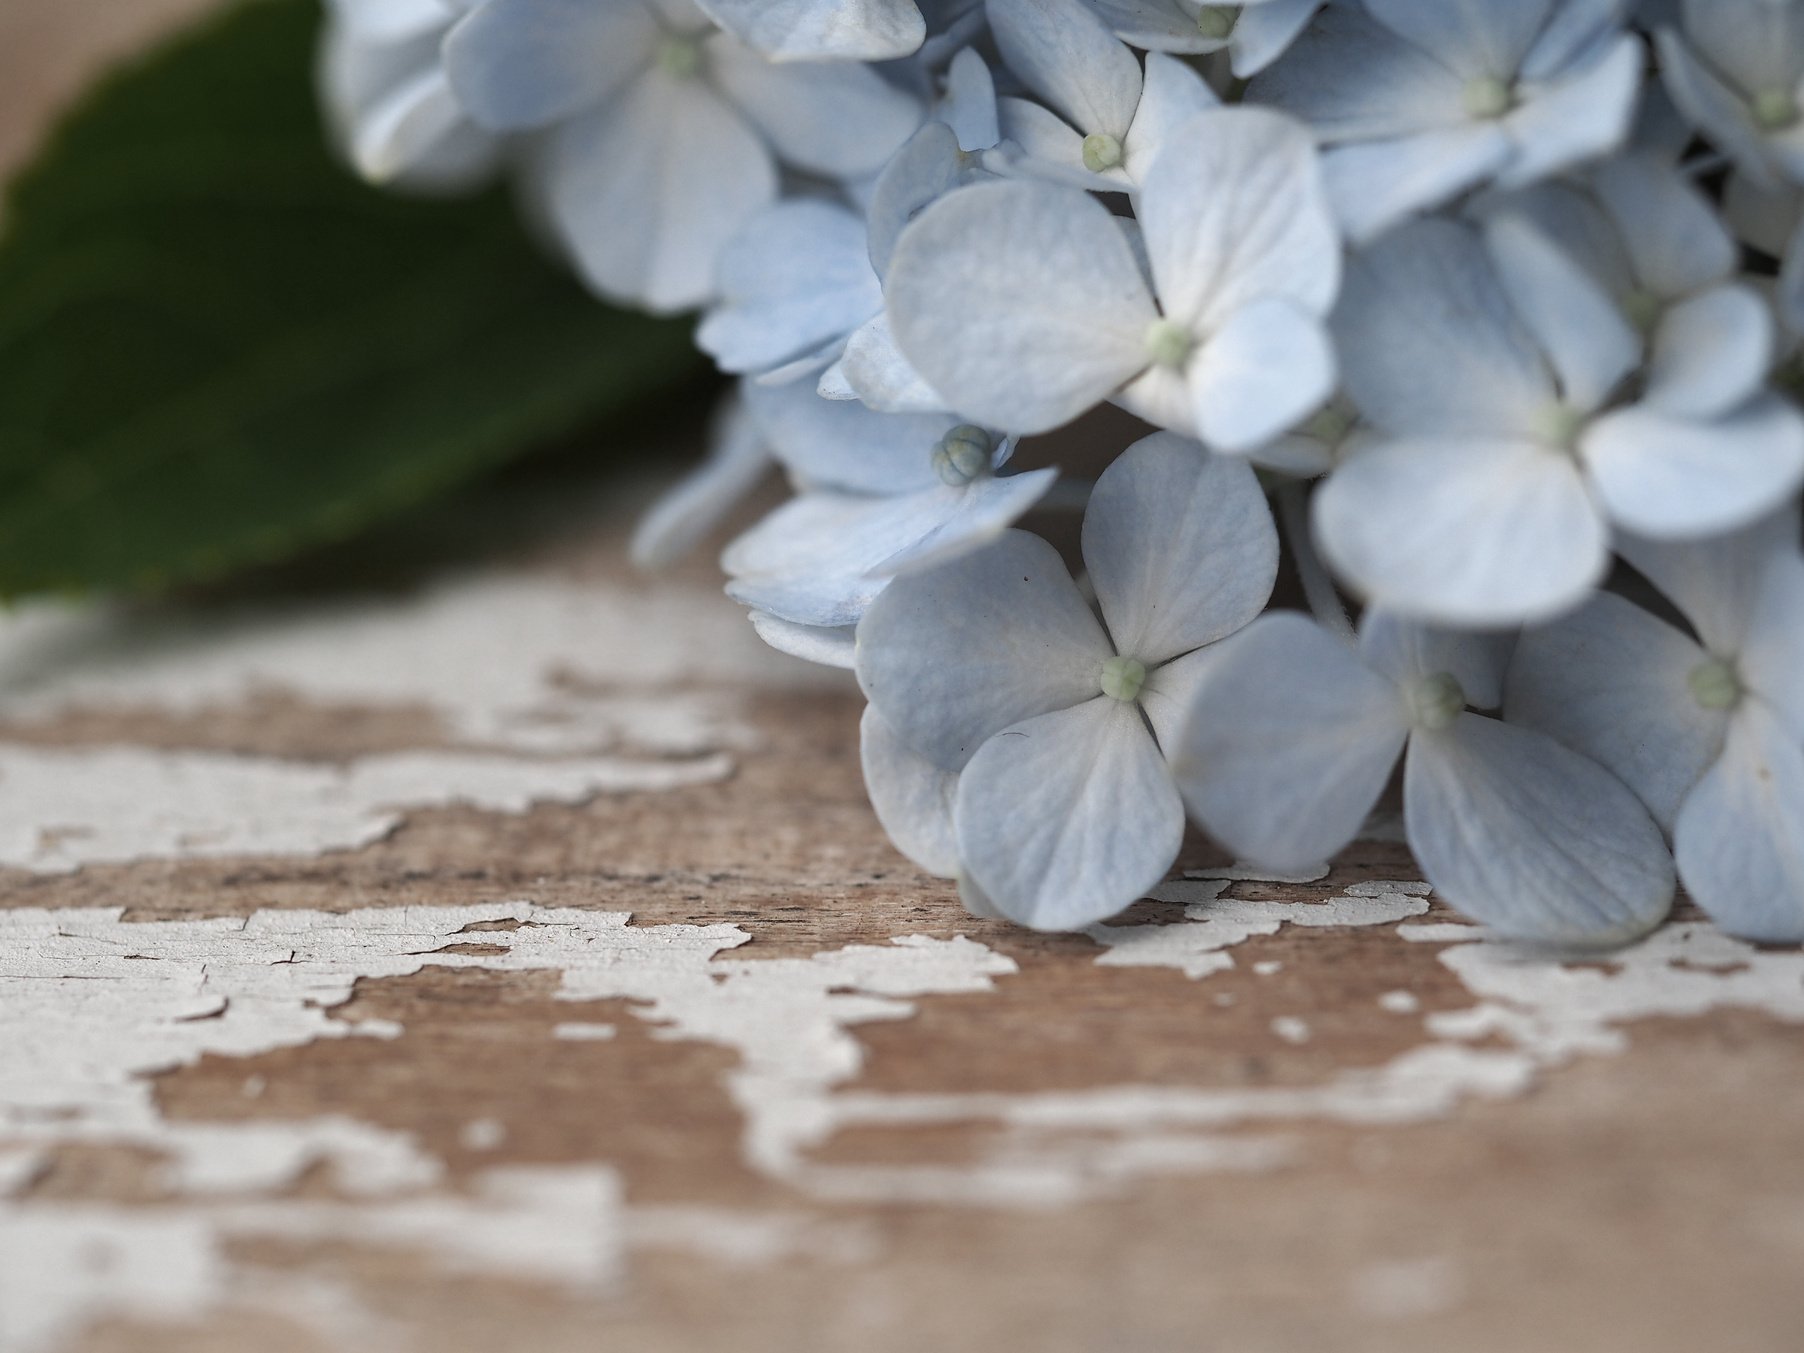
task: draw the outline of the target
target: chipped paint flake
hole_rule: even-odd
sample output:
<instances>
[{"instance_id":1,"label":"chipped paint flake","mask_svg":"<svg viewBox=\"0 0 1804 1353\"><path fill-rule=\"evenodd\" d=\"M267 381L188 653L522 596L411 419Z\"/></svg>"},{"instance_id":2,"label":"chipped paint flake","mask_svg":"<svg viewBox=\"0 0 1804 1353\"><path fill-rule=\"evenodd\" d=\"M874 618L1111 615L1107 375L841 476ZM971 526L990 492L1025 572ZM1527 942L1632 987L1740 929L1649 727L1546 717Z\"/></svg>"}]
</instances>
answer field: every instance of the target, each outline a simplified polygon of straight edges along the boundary
<instances>
[{"instance_id":1,"label":"chipped paint flake","mask_svg":"<svg viewBox=\"0 0 1804 1353\"><path fill-rule=\"evenodd\" d=\"M411 810L458 805L517 814L540 802L578 803L605 793L662 791L727 778L734 765L724 753L680 762L605 756L555 762L481 753L421 752L367 757L339 767L210 752L174 752L132 748L44 749L0 745L0 863L40 872L68 872L92 863L234 855L309 855L370 845L391 833Z\"/></svg>"},{"instance_id":2,"label":"chipped paint flake","mask_svg":"<svg viewBox=\"0 0 1804 1353\"><path fill-rule=\"evenodd\" d=\"M1096 962L1107 967L1175 967L1196 981L1236 966L1233 957L1224 951L1254 936L1276 934L1283 926L1342 927L1387 925L1428 911L1427 884L1406 881L1357 883L1329 901L1297 903L1228 899L1223 896L1232 882L1247 877L1246 871L1225 871L1213 877L1168 883L1149 894L1154 900L1185 905L1185 922L1167 925L1095 926L1084 932L1109 949Z\"/></svg>"}]
</instances>

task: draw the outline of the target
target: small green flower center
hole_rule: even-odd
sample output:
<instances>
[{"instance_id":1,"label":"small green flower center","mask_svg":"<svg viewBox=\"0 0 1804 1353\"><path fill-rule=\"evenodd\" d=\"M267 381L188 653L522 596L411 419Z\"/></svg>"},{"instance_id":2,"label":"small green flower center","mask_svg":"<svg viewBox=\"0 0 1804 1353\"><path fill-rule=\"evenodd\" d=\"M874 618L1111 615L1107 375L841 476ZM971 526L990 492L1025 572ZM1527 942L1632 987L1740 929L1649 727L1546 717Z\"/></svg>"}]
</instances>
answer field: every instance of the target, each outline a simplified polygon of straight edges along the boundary
<instances>
[{"instance_id":1,"label":"small green flower center","mask_svg":"<svg viewBox=\"0 0 1804 1353\"><path fill-rule=\"evenodd\" d=\"M1467 706L1466 696L1458 680L1451 673L1439 672L1422 679L1410 693L1410 705L1418 726L1430 731L1439 731L1451 726Z\"/></svg>"},{"instance_id":2,"label":"small green flower center","mask_svg":"<svg viewBox=\"0 0 1804 1353\"><path fill-rule=\"evenodd\" d=\"M1496 76L1477 76L1466 82L1463 91L1463 103L1467 113L1475 119L1492 119L1501 117L1512 109L1515 101L1513 91L1509 83Z\"/></svg>"},{"instance_id":3,"label":"small green flower center","mask_svg":"<svg viewBox=\"0 0 1804 1353\"><path fill-rule=\"evenodd\" d=\"M1687 677L1687 685L1696 703L1703 708L1713 710L1728 710L1738 706L1744 692L1739 676L1732 665L1720 659L1711 658L1693 668Z\"/></svg>"},{"instance_id":4,"label":"small green flower center","mask_svg":"<svg viewBox=\"0 0 1804 1353\"><path fill-rule=\"evenodd\" d=\"M1082 161L1086 168L1094 173L1100 173L1117 166L1122 162L1123 149L1120 140L1111 134L1098 132L1086 136L1082 143Z\"/></svg>"},{"instance_id":5,"label":"small green flower center","mask_svg":"<svg viewBox=\"0 0 1804 1353\"><path fill-rule=\"evenodd\" d=\"M1664 309L1663 304L1659 297L1647 289L1638 287L1628 293L1623 299L1623 307L1626 316L1637 331L1645 335L1650 334L1656 328Z\"/></svg>"},{"instance_id":6,"label":"small green flower center","mask_svg":"<svg viewBox=\"0 0 1804 1353\"><path fill-rule=\"evenodd\" d=\"M1202 37L1213 40L1224 40L1230 35L1240 16L1240 7L1232 5L1204 5L1197 12L1196 25L1199 33Z\"/></svg>"},{"instance_id":7,"label":"small green flower center","mask_svg":"<svg viewBox=\"0 0 1804 1353\"><path fill-rule=\"evenodd\" d=\"M690 79L699 72L702 62L702 48L700 40L694 37L673 34L663 37L656 48L656 61L660 70L675 79Z\"/></svg>"},{"instance_id":8,"label":"small green flower center","mask_svg":"<svg viewBox=\"0 0 1804 1353\"><path fill-rule=\"evenodd\" d=\"M1791 91L1783 89L1768 89L1756 93L1751 100L1750 109L1753 120L1758 127L1766 131L1776 131L1789 127L1800 119L1800 106L1796 95Z\"/></svg>"},{"instance_id":9,"label":"small green flower center","mask_svg":"<svg viewBox=\"0 0 1804 1353\"><path fill-rule=\"evenodd\" d=\"M989 470L993 447L989 434L979 427L967 424L953 428L933 449L931 459L934 470L943 483L956 488L968 485Z\"/></svg>"},{"instance_id":10,"label":"small green flower center","mask_svg":"<svg viewBox=\"0 0 1804 1353\"><path fill-rule=\"evenodd\" d=\"M1331 404L1320 410L1301 426L1301 432L1330 446L1338 447L1352 429L1354 418L1344 407Z\"/></svg>"},{"instance_id":11,"label":"small green flower center","mask_svg":"<svg viewBox=\"0 0 1804 1353\"><path fill-rule=\"evenodd\" d=\"M1585 412L1564 403L1556 403L1543 410L1536 421L1535 432L1541 440L1552 446L1569 452L1575 450L1589 420Z\"/></svg>"},{"instance_id":12,"label":"small green flower center","mask_svg":"<svg viewBox=\"0 0 1804 1353\"><path fill-rule=\"evenodd\" d=\"M1141 661L1131 656L1115 656L1104 662L1099 675L1099 683L1102 694L1112 699L1124 702L1135 701L1139 696L1147 679L1147 669Z\"/></svg>"},{"instance_id":13,"label":"small green flower center","mask_svg":"<svg viewBox=\"0 0 1804 1353\"><path fill-rule=\"evenodd\" d=\"M1148 326L1143 340L1146 353L1154 364L1175 369L1184 367L1194 346L1194 338L1186 327L1168 319L1158 319Z\"/></svg>"}]
</instances>

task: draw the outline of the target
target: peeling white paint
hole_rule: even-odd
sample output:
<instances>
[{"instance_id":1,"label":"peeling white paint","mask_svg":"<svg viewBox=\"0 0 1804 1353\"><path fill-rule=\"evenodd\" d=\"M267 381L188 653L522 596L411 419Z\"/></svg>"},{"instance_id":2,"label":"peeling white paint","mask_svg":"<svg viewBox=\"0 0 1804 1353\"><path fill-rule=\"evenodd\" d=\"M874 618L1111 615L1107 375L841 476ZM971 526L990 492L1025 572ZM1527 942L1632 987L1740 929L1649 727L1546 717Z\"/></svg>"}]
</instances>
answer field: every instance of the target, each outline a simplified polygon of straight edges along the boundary
<instances>
[{"instance_id":1,"label":"peeling white paint","mask_svg":"<svg viewBox=\"0 0 1804 1353\"><path fill-rule=\"evenodd\" d=\"M636 585L522 574L454 577L416 594L198 613L40 604L0 619L0 726L29 727L84 709L149 717L195 717L276 693L329 709L424 711L439 725L434 745L355 757L341 764L195 749L118 746L45 747L0 740L0 865L56 873L102 862L247 854L312 854L367 846L389 834L411 811L454 804L516 814L542 802L578 803L600 794L667 790L723 778L732 771L729 753L757 743L738 713L747 690L814 683L816 670L772 654L713 590L665 582Z\"/></svg>"},{"instance_id":2,"label":"peeling white paint","mask_svg":"<svg viewBox=\"0 0 1804 1353\"><path fill-rule=\"evenodd\" d=\"M607 1023L573 1021L556 1024L552 1031L554 1039L565 1041L609 1041L617 1037L617 1026Z\"/></svg>"},{"instance_id":3,"label":"peeling white paint","mask_svg":"<svg viewBox=\"0 0 1804 1353\"><path fill-rule=\"evenodd\" d=\"M0 910L0 1348L36 1351L101 1316L199 1317L245 1285L223 1256L230 1237L265 1235L418 1248L446 1267L593 1286L614 1272L630 1231L606 1168L487 1172L472 1195L444 1192L441 1164L405 1135L333 1117L300 1122L178 1123L159 1116L148 1077L214 1055L247 1056L328 1038L394 1036L395 1026L335 1019L360 978L405 976L429 967L558 972L564 1001L633 1000L660 1037L715 1041L741 1053L729 1085L744 1114L747 1159L778 1174L799 1169L801 1154L831 1119L822 1108L862 1064L853 1026L908 1016L918 995L985 990L1014 963L969 940L914 937L794 959L715 961L751 938L735 925L631 927L629 915L509 903L448 908L374 908L339 914L297 910L194 921L125 922L119 909ZM134 1208L33 1202L28 1188L47 1152L67 1143L114 1143L149 1150L165 1160L165 1202ZM708 1236L701 1215L662 1213L639 1226L639 1241L751 1256L797 1253L817 1244L791 1223L744 1213ZM320 1163L350 1201L299 1200L275 1195ZM277 1283L281 1303L355 1325L357 1316L315 1291L312 1306ZM467 940L471 924L516 921L517 928L481 932L498 953L437 952ZM59 1276L38 1282L44 1263Z\"/></svg>"},{"instance_id":4,"label":"peeling white paint","mask_svg":"<svg viewBox=\"0 0 1804 1353\"><path fill-rule=\"evenodd\" d=\"M1474 998L1467 1010L1425 1013L1383 994L1382 1008L1419 1022L1421 1042L1379 1066L1343 1068L1315 1084L1250 1087L1109 1085L1052 1093L895 1094L859 1090L859 1025L906 1018L923 998L984 991L1016 971L1013 961L971 940L910 937L792 959L735 953L751 937L735 925L632 926L627 915L508 902L480 906L261 912L249 918L128 923L117 909L0 910L0 1294L5 1348L47 1349L100 1314L199 1316L256 1288L281 1308L353 1327L362 1316L348 1297L223 1259L234 1237L258 1235L403 1247L450 1271L492 1271L584 1290L603 1289L629 1249L680 1249L731 1265L804 1259L864 1263L876 1238L801 1208L777 1213L621 1205L605 1162L532 1172L488 1171L467 1191L448 1190L441 1165L405 1135L337 1118L302 1122L170 1123L158 1116L146 1077L208 1055L245 1056L328 1038L394 1037L395 1027L337 1018L359 978L404 976L429 968L558 973L561 1001L627 1001L658 1039L707 1041L738 1053L725 1085L743 1116L743 1152L751 1167L824 1201L1057 1208L1163 1174L1280 1169L1295 1153L1282 1125L1321 1119L1377 1127L1443 1116L1468 1099L1517 1096L1566 1059L1621 1050L1636 1019L1738 1006L1804 1024L1804 954L1752 949L1699 924L1674 926L1599 966L1572 968L1514 951L1464 923L1404 923L1428 910L1422 884L1364 883L1322 903L1250 902L1224 897L1228 879L1169 884L1158 896L1185 906L1183 922L1098 928L1099 965L1167 966L1200 978L1233 961L1225 949L1287 926L1392 926L1414 946L1443 945L1435 957ZM34 1201L30 1182L59 1145L113 1141L151 1150L168 1162L164 1200L132 1208ZM975 1126L974 1159L925 1165L821 1164L813 1150L849 1127ZM1375 1315L1433 1305L1417 1275L1375 1277L1354 1300ZM318 1164L330 1167L337 1199L283 1198L287 1185ZM480 932L488 953L442 952L470 940L469 926L507 920L517 927ZM552 1037L598 1038L610 1025L574 1019L557 1024ZM42 1263L56 1264L54 1280L33 1279ZM104 1264L81 1260L98 1245Z\"/></svg>"},{"instance_id":5,"label":"peeling white paint","mask_svg":"<svg viewBox=\"0 0 1804 1353\"><path fill-rule=\"evenodd\" d=\"M339 766L206 752L174 752L122 747L53 749L0 745L0 863L40 872L65 872L98 862L241 855L308 855L367 846L389 835L412 810L455 805L519 814L539 802L578 803L600 794L660 791L727 778L734 764L725 754L680 761L606 757L571 760L534 760L494 754L423 751L367 757Z\"/></svg>"},{"instance_id":6,"label":"peeling white paint","mask_svg":"<svg viewBox=\"0 0 1804 1353\"><path fill-rule=\"evenodd\" d=\"M1311 1030L1307 1021L1295 1016L1280 1016L1273 1019L1270 1026L1274 1034L1285 1041L1295 1045L1307 1044L1311 1037Z\"/></svg>"},{"instance_id":7,"label":"peeling white paint","mask_svg":"<svg viewBox=\"0 0 1804 1353\"><path fill-rule=\"evenodd\" d=\"M1196 980L1235 967L1235 959L1225 951L1254 936L1276 934L1283 926L1342 927L1387 925L1428 911L1428 885L1409 881L1357 883L1329 901L1297 903L1230 899L1223 896L1233 881L1256 877L1241 869L1165 884L1148 894L1154 900L1185 905L1186 921L1169 925L1095 926L1084 932L1109 950L1096 960L1100 967L1174 967Z\"/></svg>"},{"instance_id":8,"label":"peeling white paint","mask_svg":"<svg viewBox=\"0 0 1804 1353\"><path fill-rule=\"evenodd\" d=\"M1389 1012L1399 1014L1415 1014L1420 1008L1419 998L1414 994L1406 990L1393 990L1381 994L1377 1000L1380 1007Z\"/></svg>"},{"instance_id":9,"label":"peeling white paint","mask_svg":"<svg viewBox=\"0 0 1804 1353\"><path fill-rule=\"evenodd\" d=\"M624 745L685 755L716 748L738 725L723 719L717 702L696 696L697 685L796 687L816 674L769 651L742 622L738 609L712 589L665 581L574 580L525 573L452 576L417 593L191 613L37 604L0 620L0 714L9 720L42 721L79 708L142 709L193 714L277 691L325 706L425 707L438 715L452 741L527 751L601 751Z\"/></svg>"},{"instance_id":10,"label":"peeling white paint","mask_svg":"<svg viewBox=\"0 0 1804 1353\"><path fill-rule=\"evenodd\" d=\"M810 1212L774 1210L752 1211L693 1205L646 1205L630 1208L625 1215L625 1241L632 1249L675 1249L732 1267L759 1267L795 1258L841 1265L870 1262L881 1253L881 1240L872 1225L860 1220L829 1220Z\"/></svg>"}]
</instances>

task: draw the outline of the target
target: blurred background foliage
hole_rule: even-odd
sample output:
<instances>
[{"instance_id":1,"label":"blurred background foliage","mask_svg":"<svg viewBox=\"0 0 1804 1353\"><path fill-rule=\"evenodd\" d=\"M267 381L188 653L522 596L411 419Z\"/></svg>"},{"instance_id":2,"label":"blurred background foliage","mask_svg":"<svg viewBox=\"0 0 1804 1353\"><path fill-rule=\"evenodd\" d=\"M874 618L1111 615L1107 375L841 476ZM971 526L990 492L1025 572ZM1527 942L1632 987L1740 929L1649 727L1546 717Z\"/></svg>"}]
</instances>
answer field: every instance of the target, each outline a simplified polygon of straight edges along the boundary
<instances>
[{"instance_id":1,"label":"blurred background foliage","mask_svg":"<svg viewBox=\"0 0 1804 1353\"><path fill-rule=\"evenodd\" d=\"M68 115L8 187L0 217L0 596L106 589L144 593L227 579L345 541L363 549L385 532L422 536L423 507L450 501L434 539L481 529L482 505L508 496L499 468L535 456L527 473L601 465L655 444L643 421L658 411L699 405L678 396L709 384L684 323L621 313L598 302L528 240L504 192L451 202L395 197L357 182L330 154L313 93L318 0L250 0L194 27L106 79Z\"/></svg>"}]
</instances>

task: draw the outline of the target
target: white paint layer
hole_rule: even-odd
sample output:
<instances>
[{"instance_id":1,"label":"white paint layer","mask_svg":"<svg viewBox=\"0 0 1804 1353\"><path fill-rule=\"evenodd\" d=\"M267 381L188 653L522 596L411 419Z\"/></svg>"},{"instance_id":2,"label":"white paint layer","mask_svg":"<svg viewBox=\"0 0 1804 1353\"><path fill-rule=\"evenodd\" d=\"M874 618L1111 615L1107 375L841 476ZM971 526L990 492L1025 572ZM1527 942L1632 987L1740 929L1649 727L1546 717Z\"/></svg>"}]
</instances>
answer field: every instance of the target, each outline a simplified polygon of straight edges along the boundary
<instances>
[{"instance_id":1,"label":"white paint layer","mask_svg":"<svg viewBox=\"0 0 1804 1353\"><path fill-rule=\"evenodd\" d=\"M723 754L682 761L603 757L550 761L491 754L425 751L369 757L338 766L205 752L168 752L134 748L48 749L0 745L0 863L40 872L65 872L93 863L210 856L311 854L367 846L390 834L411 810L456 805L521 814L537 802L581 803L600 794L659 791L726 778L734 764Z\"/></svg>"}]
</instances>

